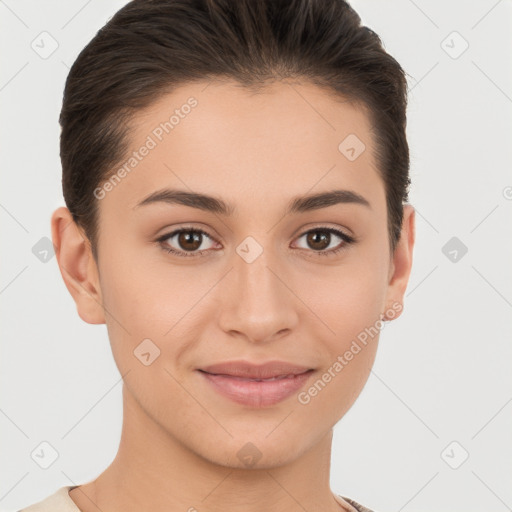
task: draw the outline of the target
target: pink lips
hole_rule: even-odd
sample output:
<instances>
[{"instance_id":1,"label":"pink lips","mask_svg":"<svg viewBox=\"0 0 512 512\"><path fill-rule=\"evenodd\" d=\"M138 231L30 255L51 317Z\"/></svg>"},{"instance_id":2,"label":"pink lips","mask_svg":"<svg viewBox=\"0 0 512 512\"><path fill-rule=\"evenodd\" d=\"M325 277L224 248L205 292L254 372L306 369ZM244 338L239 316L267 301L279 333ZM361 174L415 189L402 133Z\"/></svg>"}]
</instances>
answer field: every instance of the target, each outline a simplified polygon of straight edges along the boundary
<instances>
[{"instance_id":1,"label":"pink lips","mask_svg":"<svg viewBox=\"0 0 512 512\"><path fill-rule=\"evenodd\" d=\"M254 407L263 407L273 405L285 399L300 389L310 377L314 370L307 367L299 366L280 361L274 361L260 365L256 365L243 361L234 361L225 363L217 364L198 369L203 377L219 393L238 403Z\"/></svg>"}]
</instances>

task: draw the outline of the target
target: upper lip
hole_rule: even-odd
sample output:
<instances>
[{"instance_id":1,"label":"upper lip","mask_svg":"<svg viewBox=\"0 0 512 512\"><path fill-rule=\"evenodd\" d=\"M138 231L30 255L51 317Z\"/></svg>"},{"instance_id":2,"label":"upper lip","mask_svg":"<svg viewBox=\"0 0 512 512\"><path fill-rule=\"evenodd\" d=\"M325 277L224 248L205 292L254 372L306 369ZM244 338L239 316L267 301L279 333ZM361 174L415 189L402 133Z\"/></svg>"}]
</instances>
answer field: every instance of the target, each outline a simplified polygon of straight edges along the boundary
<instances>
[{"instance_id":1,"label":"upper lip","mask_svg":"<svg viewBox=\"0 0 512 512\"><path fill-rule=\"evenodd\" d=\"M237 377L242 377L254 379L264 379L289 375L296 375L304 373L313 369L306 367L292 364L282 361L272 361L261 364L255 364L244 361L230 361L199 368L204 372L217 375L227 375Z\"/></svg>"}]
</instances>

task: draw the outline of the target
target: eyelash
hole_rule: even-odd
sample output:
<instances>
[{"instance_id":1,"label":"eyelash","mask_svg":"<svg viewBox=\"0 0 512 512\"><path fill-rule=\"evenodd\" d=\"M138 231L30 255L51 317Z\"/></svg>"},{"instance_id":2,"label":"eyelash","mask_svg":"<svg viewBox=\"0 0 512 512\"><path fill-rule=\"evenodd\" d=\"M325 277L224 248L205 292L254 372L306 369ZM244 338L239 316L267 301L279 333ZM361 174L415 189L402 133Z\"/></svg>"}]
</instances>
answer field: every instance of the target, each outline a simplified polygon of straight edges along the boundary
<instances>
[{"instance_id":1,"label":"eyelash","mask_svg":"<svg viewBox=\"0 0 512 512\"><path fill-rule=\"evenodd\" d=\"M310 233L319 232L327 232L335 234L343 240L342 246L325 251L312 251L319 256L333 256L343 250L349 245L354 243L358 240L337 229L330 227L324 227L320 226L307 231L301 234L299 238ZM161 243L161 248L165 251L173 254L179 257L202 257L207 250L186 253L186 252L178 251L170 247L162 245L166 240L174 236L183 232L190 232L202 234L213 240L213 238L206 232L197 228L187 228L185 227L171 232L160 237L156 240Z\"/></svg>"}]
</instances>

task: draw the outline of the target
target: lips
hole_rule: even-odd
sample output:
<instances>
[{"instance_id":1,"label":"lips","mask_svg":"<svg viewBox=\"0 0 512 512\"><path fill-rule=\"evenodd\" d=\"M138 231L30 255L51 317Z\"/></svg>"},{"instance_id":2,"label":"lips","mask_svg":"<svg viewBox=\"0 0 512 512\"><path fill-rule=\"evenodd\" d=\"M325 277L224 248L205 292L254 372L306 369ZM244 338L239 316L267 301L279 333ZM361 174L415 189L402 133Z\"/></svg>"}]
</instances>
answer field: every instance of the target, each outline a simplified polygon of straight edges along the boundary
<instances>
[{"instance_id":1,"label":"lips","mask_svg":"<svg viewBox=\"0 0 512 512\"><path fill-rule=\"evenodd\" d=\"M228 376L240 380L269 381L282 379L296 376L312 370L312 368L297 365L281 361L272 361L262 364L255 364L244 361L231 361L207 366L199 369L201 371L213 375Z\"/></svg>"},{"instance_id":2,"label":"lips","mask_svg":"<svg viewBox=\"0 0 512 512\"><path fill-rule=\"evenodd\" d=\"M283 401L299 391L309 380L315 374L315 370L302 366L295 365L280 361L275 361L259 365L252 364L242 361L234 361L227 363L217 364L198 369L203 381L212 389L224 397L246 407L255 408L271 407Z\"/></svg>"}]
</instances>

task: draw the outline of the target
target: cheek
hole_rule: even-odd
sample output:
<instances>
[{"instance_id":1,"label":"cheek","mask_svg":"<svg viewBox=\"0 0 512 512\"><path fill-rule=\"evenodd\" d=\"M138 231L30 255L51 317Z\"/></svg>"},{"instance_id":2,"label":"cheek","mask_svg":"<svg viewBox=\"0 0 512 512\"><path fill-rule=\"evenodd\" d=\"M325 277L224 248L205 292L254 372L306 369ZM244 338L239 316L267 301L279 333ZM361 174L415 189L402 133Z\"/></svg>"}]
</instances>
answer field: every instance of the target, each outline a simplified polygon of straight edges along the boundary
<instances>
[{"instance_id":1,"label":"cheek","mask_svg":"<svg viewBox=\"0 0 512 512\"><path fill-rule=\"evenodd\" d=\"M103 298L106 307L116 319L126 325L128 331L133 330L146 336L150 334L160 337L185 313L186 305L191 303L198 294L192 283L186 280L186 274L178 267L164 264L164 259L158 253L156 261L154 255L159 249L142 248L139 252L132 247L125 247L121 252L118 248L118 253L122 253L123 257L109 258L102 262L101 272L103 277L101 281ZM151 258L144 257L144 252L151 252ZM108 254L108 247L104 253Z\"/></svg>"},{"instance_id":2,"label":"cheek","mask_svg":"<svg viewBox=\"0 0 512 512\"><path fill-rule=\"evenodd\" d=\"M121 252L124 257L105 259L101 262L101 283L107 327L114 357L121 373L140 365L134 357L134 352L144 340L151 340L160 352L161 357L155 360L156 367L165 359L169 362L181 357L182 352L186 350L191 328L200 324L206 302L201 300L215 285L218 280L218 275L207 275L194 279L192 269L166 264L164 258L160 258L158 262L144 260L139 252L126 248ZM103 254L115 254L107 249ZM151 349L151 343L145 342Z\"/></svg>"},{"instance_id":3,"label":"cheek","mask_svg":"<svg viewBox=\"0 0 512 512\"><path fill-rule=\"evenodd\" d=\"M317 341L316 346L318 351L322 352L323 365L316 380L311 382L311 386L304 390L299 403L316 411L314 415L329 418L334 424L346 413L356 400L368 379L374 362L381 328L383 324L380 320L380 316L384 294L378 276L369 271L360 273L350 272L338 280L333 278L330 283L331 293L309 292L309 298L315 305L312 309L317 312L321 322L315 318L311 328Z\"/></svg>"},{"instance_id":4,"label":"cheek","mask_svg":"<svg viewBox=\"0 0 512 512\"><path fill-rule=\"evenodd\" d=\"M100 269L102 294L107 327L114 357L121 371L134 362L133 352L144 339L152 339L158 347L161 336L170 326L161 315L166 302L160 295L161 291L156 287L154 279L149 279L147 273L147 267L133 254L126 248L117 247L114 252L114 247L106 247L103 254L110 255L102 260Z\"/></svg>"},{"instance_id":5,"label":"cheek","mask_svg":"<svg viewBox=\"0 0 512 512\"><path fill-rule=\"evenodd\" d=\"M380 319L386 296L386 266L376 251L374 255L359 253L357 257L338 267L332 267L322 276L316 275L310 282L310 287L303 287L302 296L315 315L307 315L312 318L311 331L318 340L317 348L322 352L325 365L320 376L321 382L315 387L322 390L324 385L326 391L322 391L323 399L318 400L318 407L329 407L329 401L342 407L352 405L368 378L376 353L380 331L383 325ZM312 390L313 396L316 391Z\"/></svg>"},{"instance_id":6,"label":"cheek","mask_svg":"<svg viewBox=\"0 0 512 512\"><path fill-rule=\"evenodd\" d=\"M299 288L297 293L317 316L323 337L332 349L342 349L347 340L357 336L362 330L373 325L380 318L386 295L386 267L380 262L359 254L352 259L336 267L333 266L309 277Z\"/></svg>"}]
</instances>

